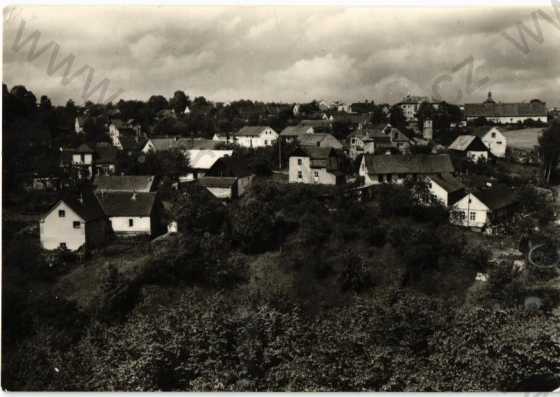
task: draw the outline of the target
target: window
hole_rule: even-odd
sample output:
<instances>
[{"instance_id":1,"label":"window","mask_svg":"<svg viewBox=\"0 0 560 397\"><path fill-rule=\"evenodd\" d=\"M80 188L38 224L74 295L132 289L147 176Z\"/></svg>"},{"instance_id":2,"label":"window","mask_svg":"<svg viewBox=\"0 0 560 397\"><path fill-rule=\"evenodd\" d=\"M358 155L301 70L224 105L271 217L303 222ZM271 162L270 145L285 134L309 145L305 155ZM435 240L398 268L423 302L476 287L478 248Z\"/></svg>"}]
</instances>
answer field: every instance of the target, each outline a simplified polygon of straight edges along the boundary
<instances>
[{"instance_id":1,"label":"window","mask_svg":"<svg viewBox=\"0 0 560 397\"><path fill-rule=\"evenodd\" d=\"M300 159L297 159L297 163L298 165L302 165L302 159L298 158Z\"/></svg>"},{"instance_id":2,"label":"window","mask_svg":"<svg viewBox=\"0 0 560 397\"><path fill-rule=\"evenodd\" d=\"M314 171L314 175L317 179L319 176L319 172L318 171Z\"/></svg>"},{"instance_id":3,"label":"window","mask_svg":"<svg viewBox=\"0 0 560 397\"><path fill-rule=\"evenodd\" d=\"M78 221L74 221L73 224L73 228L76 229L80 229L81 225L82 224Z\"/></svg>"},{"instance_id":4,"label":"window","mask_svg":"<svg viewBox=\"0 0 560 397\"><path fill-rule=\"evenodd\" d=\"M469 218L471 221L475 221L476 219L476 212L472 211L471 210L469 217Z\"/></svg>"},{"instance_id":5,"label":"window","mask_svg":"<svg viewBox=\"0 0 560 397\"><path fill-rule=\"evenodd\" d=\"M461 211L459 214L460 221L461 220L465 220L466 216L466 215L465 211Z\"/></svg>"},{"instance_id":6,"label":"window","mask_svg":"<svg viewBox=\"0 0 560 397\"><path fill-rule=\"evenodd\" d=\"M82 153L80 156L81 158L81 162L84 163L85 161L85 154Z\"/></svg>"},{"instance_id":7,"label":"window","mask_svg":"<svg viewBox=\"0 0 560 397\"><path fill-rule=\"evenodd\" d=\"M502 141L497 141L496 143L499 145L503 144L502 143Z\"/></svg>"},{"instance_id":8,"label":"window","mask_svg":"<svg viewBox=\"0 0 560 397\"><path fill-rule=\"evenodd\" d=\"M391 182L392 180L392 174L387 174L387 182Z\"/></svg>"},{"instance_id":9,"label":"window","mask_svg":"<svg viewBox=\"0 0 560 397\"><path fill-rule=\"evenodd\" d=\"M63 250L67 249L67 246L65 242L61 242L59 245L60 250L61 249L65 249Z\"/></svg>"},{"instance_id":10,"label":"window","mask_svg":"<svg viewBox=\"0 0 560 397\"><path fill-rule=\"evenodd\" d=\"M302 171L298 171L298 179L301 179L302 177Z\"/></svg>"},{"instance_id":11,"label":"window","mask_svg":"<svg viewBox=\"0 0 560 397\"><path fill-rule=\"evenodd\" d=\"M381 184L383 181L383 175L378 175L378 180Z\"/></svg>"},{"instance_id":12,"label":"window","mask_svg":"<svg viewBox=\"0 0 560 397\"><path fill-rule=\"evenodd\" d=\"M265 145L268 145L268 140L266 140L264 141Z\"/></svg>"},{"instance_id":13,"label":"window","mask_svg":"<svg viewBox=\"0 0 560 397\"><path fill-rule=\"evenodd\" d=\"M495 138L496 137L496 133L494 132L492 132L491 135L492 138Z\"/></svg>"},{"instance_id":14,"label":"window","mask_svg":"<svg viewBox=\"0 0 560 397\"><path fill-rule=\"evenodd\" d=\"M133 219L129 219L128 221L129 225L129 227L133 227L134 226L134 222Z\"/></svg>"},{"instance_id":15,"label":"window","mask_svg":"<svg viewBox=\"0 0 560 397\"><path fill-rule=\"evenodd\" d=\"M65 210L59 210L58 213L59 217L65 217Z\"/></svg>"}]
</instances>

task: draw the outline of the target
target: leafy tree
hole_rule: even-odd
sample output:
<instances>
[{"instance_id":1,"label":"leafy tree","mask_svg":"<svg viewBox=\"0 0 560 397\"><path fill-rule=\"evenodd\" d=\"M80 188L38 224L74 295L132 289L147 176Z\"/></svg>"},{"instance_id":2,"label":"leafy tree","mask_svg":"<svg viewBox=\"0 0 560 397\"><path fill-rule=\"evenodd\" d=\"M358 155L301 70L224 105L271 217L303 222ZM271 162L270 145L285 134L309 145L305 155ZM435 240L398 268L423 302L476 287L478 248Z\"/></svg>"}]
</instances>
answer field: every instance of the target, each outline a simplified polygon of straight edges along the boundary
<instances>
[{"instance_id":1,"label":"leafy tree","mask_svg":"<svg viewBox=\"0 0 560 397\"><path fill-rule=\"evenodd\" d=\"M549 127L545 129L539 139L539 151L542 158L543 168L543 179L546 184L550 183L551 178L560 160L560 120L554 120Z\"/></svg>"},{"instance_id":2,"label":"leafy tree","mask_svg":"<svg viewBox=\"0 0 560 397\"><path fill-rule=\"evenodd\" d=\"M184 91L179 90L174 93L174 95L169 102L170 106L172 107L175 112L175 114L179 115L183 114L189 102L189 99L184 92Z\"/></svg>"},{"instance_id":3,"label":"leafy tree","mask_svg":"<svg viewBox=\"0 0 560 397\"><path fill-rule=\"evenodd\" d=\"M169 108L169 104L167 100L164 96L160 95L153 95L149 98L148 103L148 105L154 114L156 114L160 111Z\"/></svg>"}]
</instances>

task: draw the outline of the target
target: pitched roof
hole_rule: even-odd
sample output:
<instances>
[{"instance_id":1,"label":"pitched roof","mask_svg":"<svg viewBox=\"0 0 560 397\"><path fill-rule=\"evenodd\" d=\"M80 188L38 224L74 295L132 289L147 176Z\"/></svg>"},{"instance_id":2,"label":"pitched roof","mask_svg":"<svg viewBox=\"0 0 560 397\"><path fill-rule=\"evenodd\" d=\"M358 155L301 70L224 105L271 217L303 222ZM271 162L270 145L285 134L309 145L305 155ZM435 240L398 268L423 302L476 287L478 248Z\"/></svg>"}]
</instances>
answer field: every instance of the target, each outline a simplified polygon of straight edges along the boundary
<instances>
[{"instance_id":1,"label":"pitched roof","mask_svg":"<svg viewBox=\"0 0 560 397\"><path fill-rule=\"evenodd\" d=\"M477 150L482 151L487 150L486 146L483 143L479 137L474 135L461 135L456 138L448 148L448 149L453 150L460 151Z\"/></svg>"},{"instance_id":2,"label":"pitched roof","mask_svg":"<svg viewBox=\"0 0 560 397\"><path fill-rule=\"evenodd\" d=\"M192 149L185 151L189 159L190 167L194 169L210 169L219 158L226 156L230 156L233 154L233 150L221 150Z\"/></svg>"},{"instance_id":3,"label":"pitched roof","mask_svg":"<svg viewBox=\"0 0 560 397\"><path fill-rule=\"evenodd\" d=\"M301 120L299 124L301 126L324 127L329 127L333 124L330 120L316 119L304 119L306 120Z\"/></svg>"},{"instance_id":4,"label":"pitched roof","mask_svg":"<svg viewBox=\"0 0 560 397\"><path fill-rule=\"evenodd\" d=\"M291 157L296 156L305 156L310 158L311 168L321 168L336 169L337 167L329 159L336 156L336 149L329 147L304 146L297 149L292 153Z\"/></svg>"},{"instance_id":5,"label":"pitched roof","mask_svg":"<svg viewBox=\"0 0 560 397\"><path fill-rule=\"evenodd\" d=\"M75 153L94 153L94 151L91 147L84 143L79 146L74 150L72 151Z\"/></svg>"},{"instance_id":6,"label":"pitched roof","mask_svg":"<svg viewBox=\"0 0 560 397\"><path fill-rule=\"evenodd\" d=\"M246 126L242 128L234 135L238 136L250 136L255 137L260 136L260 135L264 130L265 129L270 127L264 126Z\"/></svg>"},{"instance_id":7,"label":"pitched roof","mask_svg":"<svg viewBox=\"0 0 560 397\"><path fill-rule=\"evenodd\" d=\"M61 193L55 205L51 207L47 214L61 201L67 205L86 222L106 217L101 207L93 193L89 191L82 191L81 193L77 194L66 192Z\"/></svg>"},{"instance_id":8,"label":"pitched roof","mask_svg":"<svg viewBox=\"0 0 560 397\"><path fill-rule=\"evenodd\" d=\"M178 147L177 144L178 139L174 137L170 137L172 138L152 138L149 140L153 145L154 146L156 151L163 151L170 150L174 149Z\"/></svg>"},{"instance_id":9,"label":"pitched roof","mask_svg":"<svg viewBox=\"0 0 560 397\"><path fill-rule=\"evenodd\" d=\"M156 200L156 193L152 192L97 192L96 196L105 214L109 217L118 217L139 216L143 217L150 216L153 210Z\"/></svg>"},{"instance_id":10,"label":"pitched roof","mask_svg":"<svg viewBox=\"0 0 560 397\"><path fill-rule=\"evenodd\" d=\"M363 124L369 122L371 118L371 113L356 113L338 112L334 112L332 115L334 119L334 122L345 122L349 123L358 124L362 123Z\"/></svg>"},{"instance_id":11,"label":"pitched roof","mask_svg":"<svg viewBox=\"0 0 560 397\"><path fill-rule=\"evenodd\" d=\"M198 179L198 183L202 186L206 187L223 188L231 188L236 181L237 181L237 177L221 177L209 176L205 176Z\"/></svg>"},{"instance_id":12,"label":"pitched roof","mask_svg":"<svg viewBox=\"0 0 560 397\"><path fill-rule=\"evenodd\" d=\"M281 133L280 134L281 136L290 137L297 137L308 133L307 131L313 127L309 126L297 125L299 126L289 126L283 129Z\"/></svg>"},{"instance_id":13,"label":"pitched roof","mask_svg":"<svg viewBox=\"0 0 560 397\"><path fill-rule=\"evenodd\" d=\"M316 133L312 134L306 134L298 137L298 140L301 146L316 146L326 139L330 139L334 144L338 143L337 146L342 147L342 145L333 135L326 133Z\"/></svg>"},{"instance_id":14,"label":"pitched roof","mask_svg":"<svg viewBox=\"0 0 560 397\"><path fill-rule=\"evenodd\" d=\"M459 181L459 180L455 178L450 174L442 174L430 176L430 179L435 182L447 192L450 193L462 190L466 187Z\"/></svg>"},{"instance_id":15,"label":"pitched roof","mask_svg":"<svg viewBox=\"0 0 560 397\"><path fill-rule=\"evenodd\" d=\"M198 138L179 138L177 141L177 147L189 150L194 149L198 149L200 150L207 149L207 150L216 149L214 148L221 143L210 139Z\"/></svg>"},{"instance_id":16,"label":"pitched roof","mask_svg":"<svg viewBox=\"0 0 560 397\"><path fill-rule=\"evenodd\" d=\"M428 154L404 155L380 155L366 154L365 158L367 169L369 174L432 174L453 173L454 169L449 155L445 154L432 155Z\"/></svg>"},{"instance_id":17,"label":"pitched roof","mask_svg":"<svg viewBox=\"0 0 560 397\"><path fill-rule=\"evenodd\" d=\"M119 176L115 175L111 176L100 175L95 178L94 183L97 191L104 190L104 191L127 192L148 192L152 190L155 177L153 176L125 175L127 176Z\"/></svg>"},{"instance_id":18,"label":"pitched roof","mask_svg":"<svg viewBox=\"0 0 560 397\"><path fill-rule=\"evenodd\" d=\"M547 114L546 104L539 101L531 102L527 103L497 103L489 102L483 103L465 104L465 117L513 117L536 116L546 116Z\"/></svg>"},{"instance_id":19,"label":"pitched roof","mask_svg":"<svg viewBox=\"0 0 560 397\"><path fill-rule=\"evenodd\" d=\"M516 191L503 186L498 186L487 189L482 189L472 193L481 201L491 210L496 210L507 207L514 204L518 203L518 196Z\"/></svg>"},{"instance_id":20,"label":"pitched roof","mask_svg":"<svg viewBox=\"0 0 560 397\"><path fill-rule=\"evenodd\" d=\"M221 177L244 177L254 174L248 166L246 161L242 159L228 156L220 158L216 160L212 166L206 174L206 176Z\"/></svg>"}]
</instances>

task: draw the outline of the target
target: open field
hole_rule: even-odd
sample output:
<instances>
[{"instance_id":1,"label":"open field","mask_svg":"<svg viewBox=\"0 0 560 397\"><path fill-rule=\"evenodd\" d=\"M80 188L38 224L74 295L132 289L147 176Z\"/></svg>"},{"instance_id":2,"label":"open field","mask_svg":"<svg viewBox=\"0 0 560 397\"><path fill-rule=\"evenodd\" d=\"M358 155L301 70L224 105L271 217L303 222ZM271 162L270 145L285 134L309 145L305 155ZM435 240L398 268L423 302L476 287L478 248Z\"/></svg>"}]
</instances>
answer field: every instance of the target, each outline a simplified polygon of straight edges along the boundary
<instances>
[{"instance_id":1,"label":"open field","mask_svg":"<svg viewBox=\"0 0 560 397\"><path fill-rule=\"evenodd\" d=\"M528 150L532 150L538 143L538 138L542 132L542 128L529 128L525 129L504 131L502 132L506 137L508 146L515 149Z\"/></svg>"}]
</instances>

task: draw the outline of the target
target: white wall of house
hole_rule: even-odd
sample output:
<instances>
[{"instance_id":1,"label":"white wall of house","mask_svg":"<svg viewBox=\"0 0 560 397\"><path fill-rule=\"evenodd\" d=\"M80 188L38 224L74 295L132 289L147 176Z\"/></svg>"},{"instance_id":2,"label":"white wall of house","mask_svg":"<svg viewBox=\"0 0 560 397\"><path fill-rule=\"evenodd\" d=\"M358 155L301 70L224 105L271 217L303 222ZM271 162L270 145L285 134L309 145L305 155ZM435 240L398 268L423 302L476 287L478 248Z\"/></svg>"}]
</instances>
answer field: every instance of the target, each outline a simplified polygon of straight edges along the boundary
<instances>
[{"instance_id":1,"label":"white wall of house","mask_svg":"<svg viewBox=\"0 0 560 397\"><path fill-rule=\"evenodd\" d=\"M109 218L111 225L113 231L117 234L152 234L151 225L151 220L149 216L146 217L111 217ZM130 221L133 221L131 226Z\"/></svg>"},{"instance_id":2,"label":"white wall of house","mask_svg":"<svg viewBox=\"0 0 560 397\"><path fill-rule=\"evenodd\" d=\"M294 156L289 158L289 183L321 184L328 185L336 185L336 175L328 172L326 168L311 168L310 158L302 156Z\"/></svg>"},{"instance_id":3,"label":"white wall of house","mask_svg":"<svg viewBox=\"0 0 560 397\"><path fill-rule=\"evenodd\" d=\"M231 198L232 194L232 189L230 188L210 187L207 187L207 190L211 193L216 197L222 199L227 199Z\"/></svg>"},{"instance_id":4,"label":"white wall of house","mask_svg":"<svg viewBox=\"0 0 560 397\"><path fill-rule=\"evenodd\" d=\"M442 187L433 180L432 179L428 177L429 189L432 195L433 195L446 207L449 205L448 200L448 192Z\"/></svg>"},{"instance_id":5,"label":"white wall of house","mask_svg":"<svg viewBox=\"0 0 560 397\"><path fill-rule=\"evenodd\" d=\"M81 165L91 165L93 162L93 155L90 153L76 153L72 154L72 164Z\"/></svg>"},{"instance_id":6,"label":"white wall of house","mask_svg":"<svg viewBox=\"0 0 560 397\"><path fill-rule=\"evenodd\" d=\"M450 215L450 222L453 224L466 227L473 227L482 228L487 223L489 210L487 206L483 203L471 193L469 193L464 197L453 205Z\"/></svg>"},{"instance_id":7,"label":"white wall of house","mask_svg":"<svg viewBox=\"0 0 560 397\"><path fill-rule=\"evenodd\" d=\"M507 143L507 139L497 128L493 127L482 137L482 141L492 154L497 157L501 158L505 158Z\"/></svg>"},{"instance_id":8,"label":"white wall of house","mask_svg":"<svg viewBox=\"0 0 560 397\"><path fill-rule=\"evenodd\" d=\"M53 250L59 248L63 242L69 250L77 250L86 242L85 221L67 205L63 202L59 202L40 222L40 239L41 245L44 249Z\"/></svg>"},{"instance_id":9,"label":"white wall of house","mask_svg":"<svg viewBox=\"0 0 560 397\"><path fill-rule=\"evenodd\" d=\"M279 135L272 128L268 127L262 131L258 137L252 136L240 136L236 135L234 139L237 144L244 147L251 148L263 147L268 146L272 146L275 140L277 140Z\"/></svg>"},{"instance_id":10,"label":"white wall of house","mask_svg":"<svg viewBox=\"0 0 560 397\"><path fill-rule=\"evenodd\" d=\"M540 121L544 123L548 123L548 116L526 116L500 117L496 117L488 116L490 117L485 117L487 121L491 121L498 124L511 124L521 122L528 120ZM467 117L467 121L471 121L476 120L478 116L474 117L471 116Z\"/></svg>"},{"instance_id":11,"label":"white wall of house","mask_svg":"<svg viewBox=\"0 0 560 397\"><path fill-rule=\"evenodd\" d=\"M467 151L466 155L467 159L472 160L470 161L476 162L480 159L482 158L485 160L489 159L488 158L488 152L486 151Z\"/></svg>"}]
</instances>

